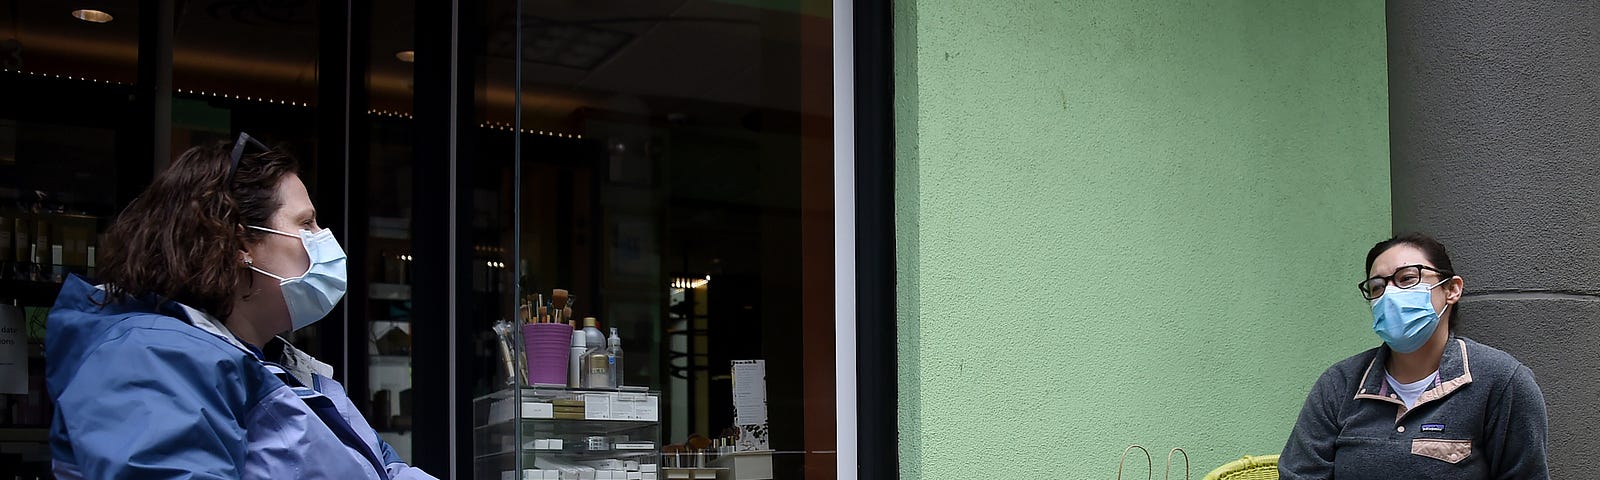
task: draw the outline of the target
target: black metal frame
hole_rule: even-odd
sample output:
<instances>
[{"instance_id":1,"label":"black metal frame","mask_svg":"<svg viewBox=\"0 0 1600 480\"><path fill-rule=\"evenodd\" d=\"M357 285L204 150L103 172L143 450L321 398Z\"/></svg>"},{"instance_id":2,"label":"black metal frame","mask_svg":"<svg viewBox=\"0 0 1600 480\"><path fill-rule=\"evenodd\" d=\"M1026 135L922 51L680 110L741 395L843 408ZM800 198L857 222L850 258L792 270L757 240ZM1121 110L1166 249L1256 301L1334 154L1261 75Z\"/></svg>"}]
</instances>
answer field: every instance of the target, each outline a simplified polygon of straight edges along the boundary
<instances>
[{"instance_id":1,"label":"black metal frame","mask_svg":"<svg viewBox=\"0 0 1600 480\"><path fill-rule=\"evenodd\" d=\"M437 134L416 136L413 167L413 313L413 338L448 339L443 342L414 342L413 349L414 438L429 439L429 448L414 449L413 464L440 477L472 478L471 402L455 387L471 376L472 336L457 325L471 325L471 302L459 301L472 286L471 252L471 163L459 160L472 157L475 127L473 76L477 43L463 40L474 28L459 28L476 18L477 0L454 0L446 2L416 2L414 122L417 131Z\"/></svg>"},{"instance_id":2,"label":"black metal frame","mask_svg":"<svg viewBox=\"0 0 1600 480\"><path fill-rule=\"evenodd\" d=\"M893 61L893 32L892 1L856 0L852 6L854 92L856 280L857 439L858 479L899 479L896 313L894 186Z\"/></svg>"},{"instance_id":3,"label":"black metal frame","mask_svg":"<svg viewBox=\"0 0 1600 480\"><path fill-rule=\"evenodd\" d=\"M368 144L368 125L366 121L368 54L363 42L370 37L370 0L349 0L319 3L318 105L316 133L319 171L316 176L316 204L325 206L319 213L319 223L336 229L348 251L356 255L367 251L370 208L366 200L368 187L364 172L369 171ZM359 407L366 408L365 399L370 398L368 365L364 354L367 350L369 279L366 268L358 262L355 268L348 269L348 289L344 300L322 323L338 323L323 327L318 336L317 350L325 356L337 351L337 357L321 359L337 365L336 375Z\"/></svg>"}]
</instances>

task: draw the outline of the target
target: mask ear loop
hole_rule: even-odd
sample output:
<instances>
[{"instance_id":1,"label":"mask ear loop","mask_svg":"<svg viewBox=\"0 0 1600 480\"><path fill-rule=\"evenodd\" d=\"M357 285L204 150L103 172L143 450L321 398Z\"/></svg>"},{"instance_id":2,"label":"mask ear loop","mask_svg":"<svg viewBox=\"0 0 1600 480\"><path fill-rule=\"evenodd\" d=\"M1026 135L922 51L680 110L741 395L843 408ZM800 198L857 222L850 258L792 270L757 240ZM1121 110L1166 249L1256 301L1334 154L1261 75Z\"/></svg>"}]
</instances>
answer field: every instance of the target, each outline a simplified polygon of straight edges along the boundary
<instances>
[{"instance_id":1,"label":"mask ear loop","mask_svg":"<svg viewBox=\"0 0 1600 480\"><path fill-rule=\"evenodd\" d=\"M1430 291L1435 288L1448 283L1452 280L1459 278L1456 274L1437 283L1429 287ZM1455 304L1451 303L1447 303L1446 306L1437 313L1439 317L1443 318L1448 310Z\"/></svg>"},{"instance_id":2,"label":"mask ear loop","mask_svg":"<svg viewBox=\"0 0 1600 480\"><path fill-rule=\"evenodd\" d=\"M250 225L245 227L248 228L263 231L279 235L298 239L302 238L301 236L296 234L292 234L285 232L269 228L251 225Z\"/></svg>"},{"instance_id":3,"label":"mask ear loop","mask_svg":"<svg viewBox=\"0 0 1600 480\"><path fill-rule=\"evenodd\" d=\"M301 240L304 245L306 238L299 235L295 235L269 228L251 225L246 225L245 228L258 230ZM289 281L292 278L299 278L304 276L304 274L296 277L282 277L259 268L255 268L252 263L247 261L248 268L254 271L275 279L281 283ZM322 228L318 233L328 230Z\"/></svg>"}]
</instances>

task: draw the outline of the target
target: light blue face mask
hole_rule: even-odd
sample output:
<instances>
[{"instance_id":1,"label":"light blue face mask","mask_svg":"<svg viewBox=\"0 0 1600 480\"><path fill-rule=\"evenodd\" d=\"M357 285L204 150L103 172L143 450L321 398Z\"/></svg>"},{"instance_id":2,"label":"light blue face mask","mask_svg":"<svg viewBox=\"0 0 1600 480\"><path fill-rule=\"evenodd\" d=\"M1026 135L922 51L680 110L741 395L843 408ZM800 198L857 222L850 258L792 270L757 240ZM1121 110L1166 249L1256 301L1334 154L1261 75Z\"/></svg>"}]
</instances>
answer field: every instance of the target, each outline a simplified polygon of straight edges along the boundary
<instances>
[{"instance_id":1,"label":"light blue face mask","mask_svg":"<svg viewBox=\"0 0 1600 480\"><path fill-rule=\"evenodd\" d=\"M308 271L296 277L282 277L250 265L249 269L278 280L290 315L293 330L298 330L310 325L326 316L345 294L347 286L346 255L329 229L323 229L314 233L308 230L302 230L296 235L264 227L250 226L249 228L294 238L301 240L310 260Z\"/></svg>"},{"instance_id":2,"label":"light blue face mask","mask_svg":"<svg viewBox=\"0 0 1600 480\"><path fill-rule=\"evenodd\" d=\"M1371 301L1374 320L1373 330L1394 351L1401 353L1409 353L1417 350L1429 340L1437 328L1441 315L1433 308L1431 300L1431 290L1450 279L1429 286L1419 284L1408 289L1404 289L1390 285L1385 288L1385 293L1377 299Z\"/></svg>"}]
</instances>

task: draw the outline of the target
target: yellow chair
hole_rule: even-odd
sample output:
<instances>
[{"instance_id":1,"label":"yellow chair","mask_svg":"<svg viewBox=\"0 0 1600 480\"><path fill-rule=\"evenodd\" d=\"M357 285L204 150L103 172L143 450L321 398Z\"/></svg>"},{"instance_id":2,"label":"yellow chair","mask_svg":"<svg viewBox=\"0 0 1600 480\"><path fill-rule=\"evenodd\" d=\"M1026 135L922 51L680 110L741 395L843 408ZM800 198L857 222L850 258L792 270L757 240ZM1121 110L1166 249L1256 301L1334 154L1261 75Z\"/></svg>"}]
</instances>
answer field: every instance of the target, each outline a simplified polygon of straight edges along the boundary
<instances>
[{"instance_id":1,"label":"yellow chair","mask_svg":"<svg viewBox=\"0 0 1600 480\"><path fill-rule=\"evenodd\" d=\"M1265 456L1247 456L1219 467L1206 475L1203 480L1278 480L1278 466L1279 454Z\"/></svg>"}]
</instances>

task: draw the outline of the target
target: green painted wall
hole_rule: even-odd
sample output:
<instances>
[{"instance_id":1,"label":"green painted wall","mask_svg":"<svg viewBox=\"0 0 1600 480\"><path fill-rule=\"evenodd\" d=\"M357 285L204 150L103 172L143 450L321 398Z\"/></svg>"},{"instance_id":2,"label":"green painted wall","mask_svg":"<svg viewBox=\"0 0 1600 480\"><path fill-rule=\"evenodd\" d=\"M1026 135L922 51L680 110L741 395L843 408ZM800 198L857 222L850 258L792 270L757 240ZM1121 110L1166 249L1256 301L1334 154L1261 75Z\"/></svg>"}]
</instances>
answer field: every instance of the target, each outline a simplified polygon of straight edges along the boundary
<instances>
[{"instance_id":1,"label":"green painted wall","mask_svg":"<svg viewBox=\"0 0 1600 480\"><path fill-rule=\"evenodd\" d=\"M1329 364L1376 344L1366 307L1355 291L1366 249L1387 235L1390 226L1384 2L1248 1L1127 2L907 0L896 2L897 172L902 478L1113 478L1122 447L1137 442L1154 452L1158 477L1168 449L1182 446L1192 455L1195 477L1243 454L1277 454L1310 385Z\"/></svg>"}]
</instances>

